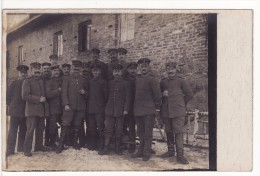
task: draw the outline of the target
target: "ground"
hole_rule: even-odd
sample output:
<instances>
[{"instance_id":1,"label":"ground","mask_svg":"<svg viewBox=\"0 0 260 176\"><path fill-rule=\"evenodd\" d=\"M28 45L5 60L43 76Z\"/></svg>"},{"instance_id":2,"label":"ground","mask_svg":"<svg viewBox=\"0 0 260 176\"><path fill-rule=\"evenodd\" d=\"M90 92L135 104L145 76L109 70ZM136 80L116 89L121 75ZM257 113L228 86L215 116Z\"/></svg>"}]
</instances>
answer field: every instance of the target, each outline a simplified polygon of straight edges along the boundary
<instances>
[{"instance_id":1,"label":"ground","mask_svg":"<svg viewBox=\"0 0 260 176\"><path fill-rule=\"evenodd\" d=\"M102 156L98 155L96 151L91 151L87 149L75 150L71 148L62 152L61 154L57 154L54 152L33 152L33 157L26 157L21 153L17 153L7 158L6 167L8 171L26 171L31 170L60 171L64 170L69 171L157 171L161 170L190 169L208 169L209 166L208 161L209 156L208 149L197 147L185 147L185 155L191 164L185 165L181 165L176 162L176 157L165 159L160 158L160 155L166 151L167 149L166 143L156 141L152 148L156 151L156 154L152 156L149 161L145 162L140 159L135 159L131 158L129 154L125 151L123 156L119 156L113 153L106 156Z\"/></svg>"}]
</instances>

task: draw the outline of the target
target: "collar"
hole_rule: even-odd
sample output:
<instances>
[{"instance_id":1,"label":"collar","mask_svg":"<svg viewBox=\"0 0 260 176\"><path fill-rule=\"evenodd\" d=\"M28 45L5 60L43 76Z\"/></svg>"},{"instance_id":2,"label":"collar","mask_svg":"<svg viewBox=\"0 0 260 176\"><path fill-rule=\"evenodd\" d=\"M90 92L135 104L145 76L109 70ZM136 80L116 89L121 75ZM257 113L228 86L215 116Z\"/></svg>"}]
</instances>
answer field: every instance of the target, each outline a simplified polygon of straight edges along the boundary
<instances>
[{"instance_id":1,"label":"collar","mask_svg":"<svg viewBox=\"0 0 260 176\"><path fill-rule=\"evenodd\" d=\"M118 79L114 78L115 81L119 82L123 80L123 78L121 77L117 78Z\"/></svg>"}]
</instances>

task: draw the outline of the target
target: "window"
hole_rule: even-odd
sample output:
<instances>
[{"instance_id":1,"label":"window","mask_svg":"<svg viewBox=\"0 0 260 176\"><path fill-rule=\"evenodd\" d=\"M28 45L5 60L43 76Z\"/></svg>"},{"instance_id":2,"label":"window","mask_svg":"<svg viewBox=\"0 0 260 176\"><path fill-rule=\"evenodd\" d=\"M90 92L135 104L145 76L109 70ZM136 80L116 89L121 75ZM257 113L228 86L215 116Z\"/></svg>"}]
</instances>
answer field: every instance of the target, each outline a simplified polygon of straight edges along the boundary
<instances>
[{"instance_id":1,"label":"window","mask_svg":"<svg viewBox=\"0 0 260 176\"><path fill-rule=\"evenodd\" d=\"M23 46L22 45L18 47L18 65L21 65L23 61Z\"/></svg>"},{"instance_id":2,"label":"window","mask_svg":"<svg viewBox=\"0 0 260 176\"><path fill-rule=\"evenodd\" d=\"M61 56L63 53L63 38L62 31L58 31L60 32L56 32L54 35L53 49L53 53L54 55Z\"/></svg>"},{"instance_id":3,"label":"window","mask_svg":"<svg viewBox=\"0 0 260 176\"><path fill-rule=\"evenodd\" d=\"M88 21L83 22L78 25L78 51L84 51L89 50L91 46L90 47L91 43L91 20L86 20Z\"/></svg>"},{"instance_id":4,"label":"window","mask_svg":"<svg viewBox=\"0 0 260 176\"><path fill-rule=\"evenodd\" d=\"M123 42L128 40L132 40L134 39L135 27L135 14L121 14L120 17L120 41Z\"/></svg>"}]
</instances>

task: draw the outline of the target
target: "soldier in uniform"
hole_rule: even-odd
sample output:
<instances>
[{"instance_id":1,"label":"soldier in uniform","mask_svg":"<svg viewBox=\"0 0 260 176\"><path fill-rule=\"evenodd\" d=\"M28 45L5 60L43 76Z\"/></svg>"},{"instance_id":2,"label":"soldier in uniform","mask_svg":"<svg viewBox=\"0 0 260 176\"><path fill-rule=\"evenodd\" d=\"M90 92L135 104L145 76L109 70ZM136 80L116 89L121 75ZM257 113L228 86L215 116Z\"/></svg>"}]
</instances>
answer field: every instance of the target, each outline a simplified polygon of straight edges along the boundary
<instances>
[{"instance_id":1,"label":"soldier in uniform","mask_svg":"<svg viewBox=\"0 0 260 176\"><path fill-rule=\"evenodd\" d=\"M63 63L65 64L62 64L62 68L63 76L67 76L70 75L71 65L67 63Z\"/></svg>"},{"instance_id":2,"label":"soldier in uniform","mask_svg":"<svg viewBox=\"0 0 260 176\"><path fill-rule=\"evenodd\" d=\"M62 84L62 103L63 109L62 122L60 139L58 149L57 147L56 153L61 153L63 149L65 136L66 135L68 131L70 126L72 125L74 131L73 136L73 148L77 150L81 149L80 148L78 141L79 132L80 130L80 126L85 115L86 105L86 100L88 92L88 85L87 81L80 73L82 66L82 62L78 60L72 60L73 69L73 73L66 77L64 77Z\"/></svg>"},{"instance_id":3,"label":"soldier in uniform","mask_svg":"<svg viewBox=\"0 0 260 176\"><path fill-rule=\"evenodd\" d=\"M113 49L109 49L107 52L108 54L108 60L110 60L110 63L108 63L108 80L112 80L113 78L113 69L114 65L118 64L119 62L118 58L117 57L117 49L115 48L111 48Z\"/></svg>"},{"instance_id":4,"label":"soldier in uniform","mask_svg":"<svg viewBox=\"0 0 260 176\"><path fill-rule=\"evenodd\" d=\"M46 82L46 96L50 106L50 110L49 125L49 130L50 146L53 151L56 149L55 140L56 142L56 137L58 133L57 122L61 123L61 115L62 111L61 100L61 91L62 81L60 77L60 72L59 65L53 65L52 67L51 65L52 74L52 78Z\"/></svg>"},{"instance_id":5,"label":"soldier in uniform","mask_svg":"<svg viewBox=\"0 0 260 176\"><path fill-rule=\"evenodd\" d=\"M101 77L105 80L107 80L108 79L107 74L108 74L108 70L107 66L104 62L100 61L100 50L96 48L93 48L91 51L91 59L92 57L91 65L92 63L96 63L100 64L101 68Z\"/></svg>"},{"instance_id":6,"label":"soldier in uniform","mask_svg":"<svg viewBox=\"0 0 260 176\"><path fill-rule=\"evenodd\" d=\"M143 58L138 60L138 64L141 70L141 75L136 78L135 85L135 94L134 113L137 126L137 134L140 140L140 144L136 153L132 156L133 158L142 157L143 161L147 161L150 159L151 155L152 138L153 134L153 129L155 118L156 113L158 114L160 110L161 98L161 94L160 90L159 83L155 78L150 75L150 60L147 58Z\"/></svg>"},{"instance_id":7,"label":"soldier in uniform","mask_svg":"<svg viewBox=\"0 0 260 176\"><path fill-rule=\"evenodd\" d=\"M43 62L45 63L42 63L42 78L44 86L45 96L46 94L46 82L51 79L51 72L50 68L51 64L47 62ZM44 142L45 140L45 146L49 146L50 145L49 128L49 105L47 100L45 103L45 114L46 120L45 133L45 137ZM35 151L38 151L38 145L36 142L35 147ZM40 143L39 145L41 145Z\"/></svg>"},{"instance_id":8,"label":"soldier in uniform","mask_svg":"<svg viewBox=\"0 0 260 176\"><path fill-rule=\"evenodd\" d=\"M27 118L27 123L26 121L27 128L24 145L24 155L29 157L32 156L31 149L32 151L32 144L34 131L36 128L36 132L37 134L35 140L35 142L39 145L37 146L39 151L47 151L47 150L43 145L43 134L45 126L45 108L44 108L46 100L43 82L41 78L41 64L37 62L33 62L32 64L31 62L32 77L29 77L24 80L22 87L22 99L26 101L25 115Z\"/></svg>"},{"instance_id":9,"label":"soldier in uniform","mask_svg":"<svg viewBox=\"0 0 260 176\"><path fill-rule=\"evenodd\" d=\"M10 155L14 154L16 143L18 128L19 127L17 152L22 152L24 151L23 146L25 137L26 129L25 105L25 101L22 98L21 91L22 93L22 85L24 80L28 75L27 70L28 72L29 67L25 65L20 65L16 68L19 72L19 78L16 80L12 81L9 85L7 89L7 98L6 102L8 107L9 107L9 113L11 117L10 120L10 126L8 135L7 150L6 154L7 158Z\"/></svg>"},{"instance_id":10,"label":"soldier in uniform","mask_svg":"<svg viewBox=\"0 0 260 176\"><path fill-rule=\"evenodd\" d=\"M88 107L88 111L87 109L88 114L88 118L87 122L88 126L88 130L90 135L89 140L89 144L88 146L89 150L94 150L97 143L97 147L100 152L103 148L104 142L104 131L105 125L104 123L105 119L105 115L104 113L108 95L108 88L107 81L105 80L100 76L101 72L101 65L97 63L93 63L91 66L92 74L94 76L89 82L89 88ZM96 133L98 129L98 137Z\"/></svg>"},{"instance_id":11,"label":"soldier in uniform","mask_svg":"<svg viewBox=\"0 0 260 176\"><path fill-rule=\"evenodd\" d=\"M161 110L161 116L165 124L165 128L167 139L168 151L162 155L163 158L167 157L171 157L175 155L174 140L176 144L177 162L183 164L189 164L188 160L184 157L183 138L183 128L185 120L186 110L186 104L193 98L193 94L188 84L185 80L181 78L176 75L177 65L175 62L166 63L166 70L168 74L168 78L161 81L161 88L163 95ZM175 135L175 140L174 138Z\"/></svg>"},{"instance_id":12,"label":"soldier in uniform","mask_svg":"<svg viewBox=\"0 0 260 176\"><path fill-rule=\"evenodd\" d=\"M114 129L115 129L115 148L116 154L122 154L122 152L120 148L122 133L123 133L123 128L124 116L128 114L130 105L130 92L128 82L123 79L122 76L122 65L118 64L116 64L113 68L113 80L109 80L109 95L105 110L106 117L105 118L105 138L104 149L98 153L101 155L104 155L109 154L110 150L109 151L109 146L110 140L112 137Z\"/></svg>"},{"instance_id":13,"label":"soldier in uniform","mask_svg":"<svg viewBox=\"0 0 260 176\"><path fill-rule=\"evenodd\" d=\"M124 48L119 48L117 49L118 57L118 62L123 66L122 73L122 77L124 78L126 77L128 72L127 71L127 67L129 63L127 63L127 50Z\"/></svg>"},{"instance_id":14,"label":"soldier in uniform","mask_svg":"<svg viewBox=\"0 0 260 176\"><path fill-rule=\"evenodd\" d=\"M129 82L130 94L130 106L129 113L125 116L124 125L124 133L128 135L129 139L129 143L130 141L131 143L128 149L129 153L131 153L135 152L136 145L135 144L136 133L135 128L135 124L134 109L134 105L135 87L135 81L137 74L137 68L138 64L136 62L132 62L128 64L127 69L127 74L125 80Z\"/></svg>"}]
</instances>

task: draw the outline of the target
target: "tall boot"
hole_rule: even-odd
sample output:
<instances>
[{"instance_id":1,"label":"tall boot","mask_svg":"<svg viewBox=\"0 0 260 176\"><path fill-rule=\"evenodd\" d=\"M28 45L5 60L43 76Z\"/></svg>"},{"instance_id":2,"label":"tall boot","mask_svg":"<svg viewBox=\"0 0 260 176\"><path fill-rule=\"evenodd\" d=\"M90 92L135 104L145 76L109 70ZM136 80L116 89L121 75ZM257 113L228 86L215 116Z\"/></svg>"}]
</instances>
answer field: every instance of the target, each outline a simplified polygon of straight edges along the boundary
<instances>
[{"instance_id":1,"label":"tall boot","mask_svg":"<svg viewBox=\"0 0 260 176\"><path fill-rule=\"evenodd\" d=\"M121 142L121 138L116 138L115 143L115 153L118 155L122 155L123 154L121 149L120 146Z\"/></svg>"},{"instance_id":2,"label":"tall boot","mask_svg":"<svg viewBox=\"0 0 260 176\"><path fill-rule=\"evenodd\" d=\"M79 127L75 127L74 131L73 142L73 148L77 150L80 150L80 146L78 142L79 133L80 131Z\"/></svg>"},{"instance_id":3,"label":"tall boot","mask_svg":"<svg viewBox=\"0 0 260 176\"><path fill-rule=\"evenodd\" d=\"M181 164L189 164L188 160L184 157L184 153L183 140L183 133L176 133L175 136L176 147L177 155L177 162Z\"/></svg>"},{"instance_id":4,"label":"tall boot","mask_svg":"<svg viewBox=\"0 0 260 176\"><path fill-rule=\"evenodd\" d=\"M103 150L104 146L104 136L102 135L100 135L98 141L98 151L99 151Z\"/></svg>"},{"instance_id":5,"label":"tall boot","mask_svg":"<svg viewBox=\"0 0 260 176\"><path fill-rule=\"evenodd\" d=\"M64 142L67 132L68 134L69 127L67 126L62 126L61 129L60 139L59 144L56 150L57 155L58 154L61 153L64 148Z\"/></svg>"},{"instance_id":6,"label":"tall boot","mask_svg":"<svg viewBox=\"0 0 260 176\"><path fill-rule=\"evenodd\" d=\"M174 134L172 132L168 132L166 133L167 141L168 151L160 156L163 158L171 157L175 156L175 153L174 140L175 142L174 138Z\"/></svg>"},{"instance_id":7,"label":"tall boot","mask_svg":"<svg viewBox=\"0 0 260 176\"><path fill-rule=\"evenodd\" d=\"M50 141L50 147L52 151L55 151L56 149L56 143L55 145L56 138L56 134L54 133L55 134L51 134L49 135Z\"/></svg>"},{"instance_id":8,"label":"tall boot","mask_svg":"<svg viewBox=\"0 0 260 176\"><path fill-rule=\"evenodd\" d=\"M92 151L95 149L95 136L92 134L89 135L88 149Z\"/></svg>"},{"instance_id":9,"label":"tall boot","mask_svg":"<svg viewBox=\"0 0 260 176\"><path fill-rule=\"evenodd\" d=\"M110 141L112 136L110 135L105 135L104 146L103 150L99 151L98 154L101 155L108 155L110 152L110 148L109 147Z\"/></svg>"}]
</instances>

